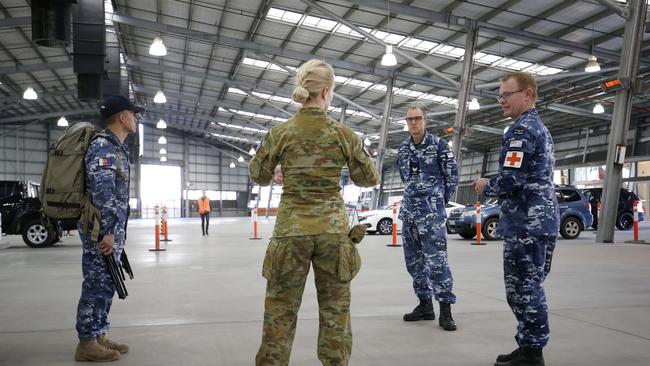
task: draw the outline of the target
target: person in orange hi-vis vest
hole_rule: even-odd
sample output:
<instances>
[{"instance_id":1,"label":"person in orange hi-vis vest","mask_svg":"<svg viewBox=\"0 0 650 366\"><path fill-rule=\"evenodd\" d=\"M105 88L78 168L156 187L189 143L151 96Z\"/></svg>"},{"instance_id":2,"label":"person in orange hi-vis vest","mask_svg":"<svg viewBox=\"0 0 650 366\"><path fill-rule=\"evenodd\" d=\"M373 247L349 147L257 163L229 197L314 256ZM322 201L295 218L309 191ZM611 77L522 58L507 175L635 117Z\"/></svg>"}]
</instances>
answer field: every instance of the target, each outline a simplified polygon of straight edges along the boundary
<instances>
[{"instance_id":1,"label":"person in orange hi-vis vest","mask_svg":"<svg viewBox=\"0 0 650 366\"><path fill-rule=\"evenodd\" d=\"M201 217L201 223L203 236L208 235L209 222L211 210L210 200L206 195L205 191L203 191L203 195L198 201L198 211Z\"/></svg>"}]
</instances>

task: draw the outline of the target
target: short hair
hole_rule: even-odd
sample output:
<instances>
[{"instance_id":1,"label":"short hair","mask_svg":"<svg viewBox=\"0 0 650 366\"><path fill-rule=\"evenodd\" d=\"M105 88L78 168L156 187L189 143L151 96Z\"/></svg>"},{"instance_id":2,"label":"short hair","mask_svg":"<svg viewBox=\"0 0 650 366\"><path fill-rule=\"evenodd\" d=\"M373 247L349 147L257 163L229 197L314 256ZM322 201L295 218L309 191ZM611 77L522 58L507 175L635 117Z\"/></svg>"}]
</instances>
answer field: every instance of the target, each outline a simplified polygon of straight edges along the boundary
<instances>
[{"instance_id":1,"label":"short hair","mask_svg":"<svg viewBox=\"0 0 650 366\"><path fill-rule=\"evenodd\" d=\"M414 109L418 109L422 112L424 120L426 120L427 119L426 114L426 110L423 104L421 103L412 103L407 106L407 112Z\"/></svg>"},{"instance_id":2,"label":"short hair","mask_svg":"<svg viewBox=\"0 0 650 366\"><path fill-rule=\"evenodd\" d=\"M520 88L528 88L532 89L533 93L533 100L537 100L537 86L536 81L533 75L529 73L525 72L515 72L504 75L500 80L501 82L505 82L510 79L515 79Z\"/></svg>"},{"instance_id":3,"label":"short hair","mask_svg":"<svg viewBox=\"0 0 650 366\"><path fill-rule=\"evenodd\" d=\"M128 110L122 110L124 111L117 112L105 119L105 125L108 126L117 121L122 113Z\"/></svg>"},{"instance_id":4,"label":"short hair","mask_svg":"<svg viewBox=\"0 0 650 366\"><path fill-rule=\"evenodd\" d=\"M311 98L316 96L326 87L331 87L334 82L334 71L331 65L321 60L313 59L306 62L297 69L297 73L295 79L296 86L292 93L292 98L295 102L303 104Z\"/></svg>"}]
</instances>

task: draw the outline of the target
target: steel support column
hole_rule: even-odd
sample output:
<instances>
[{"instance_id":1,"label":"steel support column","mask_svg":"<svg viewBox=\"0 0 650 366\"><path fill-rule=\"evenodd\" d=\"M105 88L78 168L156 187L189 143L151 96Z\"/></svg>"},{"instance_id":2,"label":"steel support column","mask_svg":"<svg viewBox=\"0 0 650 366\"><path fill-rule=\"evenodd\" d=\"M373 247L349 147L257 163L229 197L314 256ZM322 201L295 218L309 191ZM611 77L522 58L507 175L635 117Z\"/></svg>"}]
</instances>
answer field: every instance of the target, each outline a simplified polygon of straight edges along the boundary
<instances>
[{"instance_id":1,"label":"steel support column","mask_svg":"<svg viewBox=\"0 0 650 366\"><path fill-rule=\"evenodd\" d=\"M384 102L384 107L383 120L380 132L379 148L376 160L376 167L383 183L383 178L382 169L386 153L386 145L388 132L388 128L390 123L390 116L392 108L393 97L394 95L392 91L395 83L395 74L391 74L388 80L387 89ZM381 191L381 184L380 188L373 190L372 209L376 209L378 204L379 198Z\"/></svg>"},{"instance_id":2,"label":"steel support column","mask_svg":"<svg viewBox=\"0 0 650 366\"><path fill-rule=\"evenodd\" d=\"M185 217L191 217L190 212L189 190L190 178L189 150L189 140L187 136L183 136L183 171L182 178L183 176L182 189L186 192L185 197Z\"/></svg>"},{"instance_id":3,"label":"steel support column","mask_svg":"<svg viewBox=\"0 0 650 366\"><path fill-rule=\"evenodd\" d=\"M614 162L617 146L626 146L632 105L632 89L624 89L616 92L613 116L611 124L606 165L606 177L603 190L602 213L602 220L599 220L596 242L612 243L614 238L614 231L621 184L623 166ZM619 77L635 81L638 71L641 45L643 38L646 13L647 9L645 0L629 0L628 7L630 14L625 29L620 66Z\"/></svg>"},{"instance_id":4,"label":"steel support column","mask_svg":"<svg viewBox=\"0 0 650 366\"><path fill-rule=\"evenodd\" d=\"M462 137L465 131L465 125L468 107L468 103L472 82L472 72L474 64L474 55L476 48L478 36L478 29L476 23L472 22L466 29L466 36L464 60L462 68L460 90L458 96L458 109L455 118L453 140L453 148L458 168L458 174L460 175L462 160L461 152L462 142Z\"/></svg>"},{"instance_id":5,"label":"steel support column","mask_svg":"<svg viewBox=\"0 0 650 366\"><path fill-rule=\"evenodd\" d=\"M345 125L346 119L347 108L347 104L345 103L344 102L341 106L341 110L339 120L342 125Z\"/></svg>"}]
</instances>

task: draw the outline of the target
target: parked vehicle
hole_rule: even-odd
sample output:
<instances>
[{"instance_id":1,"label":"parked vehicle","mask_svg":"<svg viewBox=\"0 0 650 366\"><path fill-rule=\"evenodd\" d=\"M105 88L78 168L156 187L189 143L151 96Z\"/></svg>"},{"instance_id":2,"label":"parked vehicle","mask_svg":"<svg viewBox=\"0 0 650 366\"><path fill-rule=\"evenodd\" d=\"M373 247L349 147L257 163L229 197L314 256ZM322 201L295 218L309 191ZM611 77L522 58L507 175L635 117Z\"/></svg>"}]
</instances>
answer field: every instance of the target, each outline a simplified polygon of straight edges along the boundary
<instances>
[{"instance_id":1,"label":"parked vehicle","mask_svg":"<svg viewBox=\"0 0 650 366\"><path fill-rule=\"evenodd\" d=\"M392 234L393 214L392 209L392 205L380 207L379 209L362 212L358 214L360 224L366 224L368 233L376 233L384 235ZM451 210L464 207L463 205L453 202L449 202L446 206L447 215L450 215ZM397 219L397 229L400 233L402 226L401 220ZM399 203L398 205L398 211L399 209Z\"/></svg>"},{"instance_id":2,"label":"parked vehicle","mask_svg":"<svg viewBox=\"0 0 650 366\"><path fill-rule=\"evenodd\" d=\"M555 190L558 203L560 207L560 235L566 239L576 239L584 229L590 227L593 219L588 201L584 194L578 189L572 186L556 186ZM475 207L470 206L460 209L454 209L449 216L448 223L449 227L454 230L463 238L470 239L476 237L476 228ZM488 240L500 239L496 233L499 221L500 210L500 206L496 198L490 198L481 205L481 231L482 237Z\"/></svg>"},{"instance_id":3,"label":"parked vehicle","mask_svg":"<svg viewBox=\"0 0 650 366\"><path fill-rule=\"evenodd\" d=\"M643 221L644 219L645 210L641 200L634 192L621 188L619 196L616 220L616 227L621 230L630 230L633 226L633 210L634 200L639 201L637 208L639 221ZM590 188L588 189L584 189L583 192L590 202L592 214L594 218L592 227L596 229L598 225L598 221L597 202L601 202L602 196L602 188Z\"/></svg>"},{"instance_id":4,"label":"parked vehicle","mask_svg":"<svg viewBox=\"0 0 650 366\"><path fill-rule=\"evenodd\" d=\"M57 228L44 222L40 214L41 203L38 197L39 184L26 181L0 181L0 210L2 217L2 232L11 235L22 235L23 240L28 246L36 248L46 247L58 241L61 235L61 230L67 230L76 229L76 220L71 220L67 222L61 222L61 226Z\"/></svg>"}]
</instances>

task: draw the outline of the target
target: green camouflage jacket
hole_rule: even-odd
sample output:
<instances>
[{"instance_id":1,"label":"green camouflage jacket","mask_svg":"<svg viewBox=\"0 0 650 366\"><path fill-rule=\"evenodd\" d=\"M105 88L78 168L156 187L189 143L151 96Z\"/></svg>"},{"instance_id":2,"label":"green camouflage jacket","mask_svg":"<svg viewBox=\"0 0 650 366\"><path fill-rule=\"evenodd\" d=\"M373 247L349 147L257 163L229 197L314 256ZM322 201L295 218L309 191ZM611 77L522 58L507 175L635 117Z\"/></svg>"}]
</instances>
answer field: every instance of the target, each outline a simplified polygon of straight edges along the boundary
<instances>
[{"instance_id":1,"label":"green camouflage jacket","mask_svg":"<svg viewBox=\"0 0 650 366\"><path fill-rule=\"evenodd\" d=\"M284 180L284 187L274 231L274 237L314 235L329 233L347 233L349 229L348 218L340 192L341 188L339 184L342 169L347 164L351 180L358 186L367 187L379 184L379 176L372 160L364 150L362 140L349 128L329 117L324 110L317 108L301 108L297 114L286 122L271 129L264 138L256 154L249 164L250 179L263 186L269 185L276 165L281 163Z\"/></svg>"}]
</instances>

